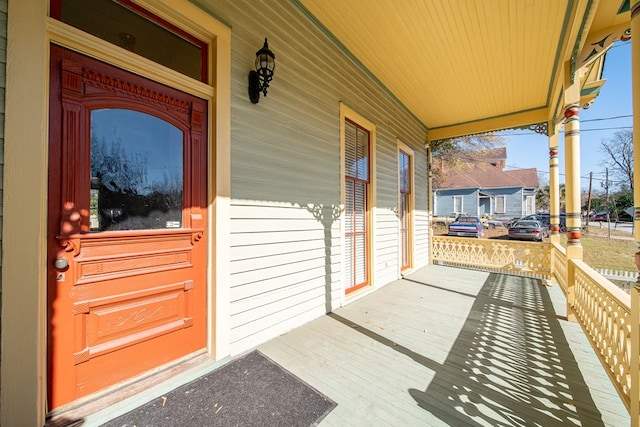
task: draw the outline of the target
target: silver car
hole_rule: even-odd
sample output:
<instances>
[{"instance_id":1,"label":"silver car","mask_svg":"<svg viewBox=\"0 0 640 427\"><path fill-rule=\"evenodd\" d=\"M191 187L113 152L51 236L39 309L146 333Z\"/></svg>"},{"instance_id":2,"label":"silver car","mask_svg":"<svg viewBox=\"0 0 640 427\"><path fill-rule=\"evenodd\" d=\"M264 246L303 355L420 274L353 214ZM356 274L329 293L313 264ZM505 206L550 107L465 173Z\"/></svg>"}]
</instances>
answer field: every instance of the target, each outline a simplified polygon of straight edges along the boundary
<instances>
[{"instance_id":1,"label":"silver car","mask_svg":"<svg viewBox=\"0 0 640 427\"><path fill-rule=\"evenodd\" d=\"M510 225L508 232L509 239L543 241L544 238L549 236L549 228L541 222L536 220L519 220Z\"/></svg>"}]
</instances>

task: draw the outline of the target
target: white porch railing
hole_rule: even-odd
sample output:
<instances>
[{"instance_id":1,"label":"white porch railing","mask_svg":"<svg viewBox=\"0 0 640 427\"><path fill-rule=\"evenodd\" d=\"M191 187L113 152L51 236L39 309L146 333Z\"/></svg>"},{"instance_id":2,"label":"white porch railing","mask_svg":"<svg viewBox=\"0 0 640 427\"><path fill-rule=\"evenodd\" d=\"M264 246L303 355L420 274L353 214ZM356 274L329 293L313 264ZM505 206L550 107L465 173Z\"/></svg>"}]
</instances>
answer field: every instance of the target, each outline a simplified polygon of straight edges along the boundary
<instances>
[{"instance_id":1,"label":"white porch railing","mask_svg":"<svg viewBox=\"0 0 640 427\"><path fill-rule=\"evenodd\" d=\"M549 244L518 242L499 240L462 238L443 236L432 236L432 263L492 271L528 277L548 278L557 281L566 296L568 318L579 322L623 402L630 412L633 426L640 424L640 346L640 287L636 286L627 293L580 260L567 259L565 248L556 243Z\"/></svg>"}]
</instances>

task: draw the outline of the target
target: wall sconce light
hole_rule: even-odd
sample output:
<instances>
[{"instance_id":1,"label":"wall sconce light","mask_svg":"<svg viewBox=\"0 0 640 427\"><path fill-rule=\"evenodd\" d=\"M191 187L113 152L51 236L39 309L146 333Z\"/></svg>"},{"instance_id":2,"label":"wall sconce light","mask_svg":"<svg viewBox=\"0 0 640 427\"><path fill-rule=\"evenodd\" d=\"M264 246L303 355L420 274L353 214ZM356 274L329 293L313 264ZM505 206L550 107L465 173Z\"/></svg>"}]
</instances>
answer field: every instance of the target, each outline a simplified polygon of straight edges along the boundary
<instances>
[{"instance_id":1,"label":"wall sconce light","mask_svg":"<svg viewBox=\"0 0 640 427\"><path fill-rule=\"evenodd\" d=\"M265 38L264 46L259 50L256 53L255 65L256 71L250 71L249 76L249 84L248 91L251 102L255 104L259 102L260 92L262 92L264 96L267 96L267 88L269 87L269 83L273 77L275 66L275 56L268 46L267 38Z\"/></svg>"}]
</instances>

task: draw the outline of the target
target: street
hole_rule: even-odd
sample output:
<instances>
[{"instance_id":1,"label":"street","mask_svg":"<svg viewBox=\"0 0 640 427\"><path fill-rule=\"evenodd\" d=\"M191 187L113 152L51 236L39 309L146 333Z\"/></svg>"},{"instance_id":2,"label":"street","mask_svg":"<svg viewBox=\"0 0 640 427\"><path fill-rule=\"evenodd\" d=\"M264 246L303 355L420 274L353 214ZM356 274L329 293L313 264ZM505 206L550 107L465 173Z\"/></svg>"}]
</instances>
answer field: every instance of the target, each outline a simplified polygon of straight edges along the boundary
<instances>
[{"instance_id":1,"label":"street","mask_svg":"<svg viewBox=\"0 0 640 427\"><path fill-rule=\"evenodd\" d=\"M629 233L630 235L633 234L633 222L617 222L619 223L612 222L608 224L607 222L597 222L591 221L588 226L594 227L598 227L604 230L607 230L609 226L612 231L614 230Z\"/></svg>"}]
</instances>

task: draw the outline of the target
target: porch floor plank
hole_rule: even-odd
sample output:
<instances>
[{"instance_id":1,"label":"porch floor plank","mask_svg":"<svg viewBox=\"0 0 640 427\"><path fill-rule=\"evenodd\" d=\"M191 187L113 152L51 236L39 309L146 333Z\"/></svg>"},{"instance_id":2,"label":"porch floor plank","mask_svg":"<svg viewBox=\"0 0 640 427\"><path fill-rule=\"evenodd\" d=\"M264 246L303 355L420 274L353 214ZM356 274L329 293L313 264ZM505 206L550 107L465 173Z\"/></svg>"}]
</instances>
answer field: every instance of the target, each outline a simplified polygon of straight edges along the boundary
<instances>
[{"instance_id":1,"label":"porch floor plank","mask_svg":"<svg viewBox=\"0 0 640 427\"><path fill-rule=\"evenodd\" d=\"M539 280L440 266L428 266L363 298L262 345L257 349L336 402L338 406L321 422L321 426L398 425L458 426L528 425L551 426L557 425L616 426L629 425L629 416L578 324L562 320L566 314L564 296L557 285L543 286Z\"/></svg>"}]
</instances>

